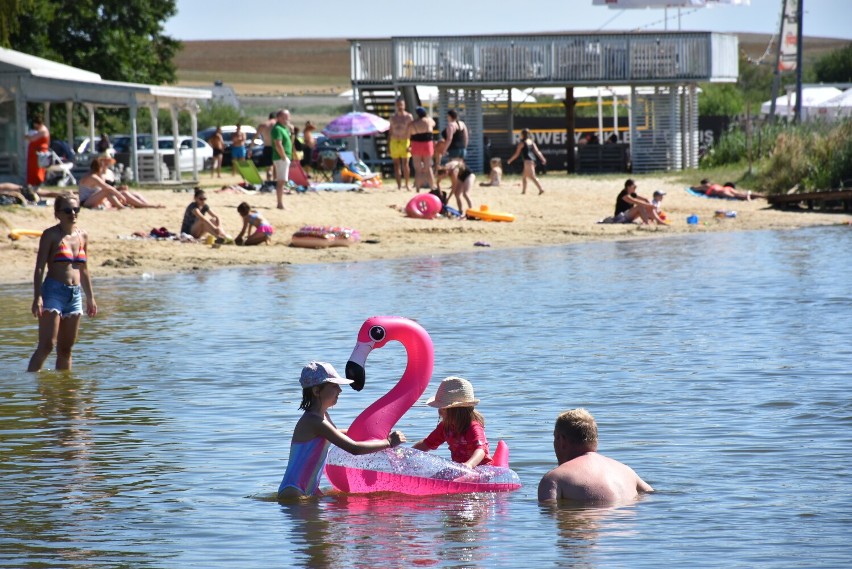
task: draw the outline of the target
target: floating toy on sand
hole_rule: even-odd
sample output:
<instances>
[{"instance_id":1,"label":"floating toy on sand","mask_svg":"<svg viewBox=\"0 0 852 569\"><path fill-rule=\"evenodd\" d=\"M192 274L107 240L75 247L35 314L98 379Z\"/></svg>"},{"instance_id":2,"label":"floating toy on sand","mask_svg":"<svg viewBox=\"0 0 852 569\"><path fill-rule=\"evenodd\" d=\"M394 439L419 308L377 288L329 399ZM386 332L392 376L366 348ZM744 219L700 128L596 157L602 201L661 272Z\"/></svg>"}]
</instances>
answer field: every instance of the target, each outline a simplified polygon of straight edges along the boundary
<instances>
[{"instance_id":1,"label":"floating toy on sand","mask_svg":"<svg viewBox=\"0 0 852 569\"><path fill-rule=\"evenodd\" d=\"M443 205L440 199L436 195L429 193L422 193L414 196L406 205L405 210L408 217L423 219L433 219L441 212Z\"/></svg>"},{"instance_id":2,"label":"floating toy on sand","mask_svg":"<svg viewBox=\"0 0 852 569\"><path fill-rule=\"evenodd\" d=\"M18 240L24 237L36 238L41 236L43 232L40 230L13 229L8 234L9 239L14 240Z\"/></svg>"},{"instance_id":3,"label":"floating toy on sand","mask_svg":"<svg viewBox=\"0 0 852 569\"><path fill-rule=\"evenodd\" d=\"M291 246L309 248L322 248L331 247L350 246L360 240L360 235L358 231L354 229L342 227L320 226L304 226L294 233L291 239Z\"/></svg>"},{"instance_id":4,"label":"floating toy on sand","mask_svg":"<svg viewBox=\"0 0 852 569\"><path fill-rule=\"evenodd\" d=\"M352 455L335 446L330 449L326 466L326 476L339 491L359 493L390 491L411 495L511 491L522 487L518 475L508 468L508 447L501 439L496 448L492 465L468 469L462 465L416 449L400 447L360 456ZM392 428L425 391L431 377L434 363L434 351L431 338L419 324L406 318L380 316L367 319L361 327L355 347L346 366L346 377L353 380L353 389L363 389L365 382L365 363L371 351L382 347L392 341L399 341L406 348L407 362L403 375L392 389L372 404L355 419L347 432L348 436L357 441L387 438Z\"/></svg>"},{"instance_id":5,"label":"floating toy on sand","mask_svg":"<svg viewBox=\"0 0 852 569\"><path fill-rule=\"evenodd\" d=\"M471 209L467 209L465 213L465 217L488 221L514 222L515 218L514 214L499 212L494 212L490 211L487 205L481 205L479 210Z\"/></svg>"},{"instance_id":6,"label":"floating toy on sand","mask_svg":"<svg viewBox=\"0 0 852 569\"><path fill-rule=\"evenodd\" d=\"M360 183L361 186L367 188L377 188L381 187L382 183L381 175L376 173L370 174L363 174L344 166L341 170L341 179L349 181L354 181Z\"/></svg>"}]
</instances>

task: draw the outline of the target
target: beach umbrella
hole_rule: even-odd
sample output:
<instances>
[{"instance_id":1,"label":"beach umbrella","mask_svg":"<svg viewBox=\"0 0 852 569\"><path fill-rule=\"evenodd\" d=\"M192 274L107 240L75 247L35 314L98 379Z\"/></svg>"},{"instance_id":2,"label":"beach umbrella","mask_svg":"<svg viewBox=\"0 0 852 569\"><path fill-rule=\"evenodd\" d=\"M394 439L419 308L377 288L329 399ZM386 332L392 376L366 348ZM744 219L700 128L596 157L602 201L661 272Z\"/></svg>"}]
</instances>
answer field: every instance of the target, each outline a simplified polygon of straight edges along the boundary
<instances>
[{"instance_id":1,"label":"beach umbrella","mask_svg":"<svg viewBox=\"0 0 852 569\"><path fill-rule=\"evenodd\" d=\"M352 136L366 136L376 134L387 131L390 127L390 122L372 113L360 112L351 112L334 119L322 131L327 137L332 139L345 138Z\"/></svg>"}]
</instances>

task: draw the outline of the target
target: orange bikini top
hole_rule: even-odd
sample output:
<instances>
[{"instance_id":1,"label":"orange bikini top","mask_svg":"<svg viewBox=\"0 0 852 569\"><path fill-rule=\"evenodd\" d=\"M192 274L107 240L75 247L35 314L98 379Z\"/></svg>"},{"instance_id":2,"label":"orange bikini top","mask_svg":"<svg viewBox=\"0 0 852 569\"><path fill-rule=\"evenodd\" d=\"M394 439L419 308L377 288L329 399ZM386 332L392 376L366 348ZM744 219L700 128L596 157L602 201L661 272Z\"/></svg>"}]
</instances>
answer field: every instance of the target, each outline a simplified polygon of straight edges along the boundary
<instances>
[{"instance_id":1,"label":"orange bikini top","mask_svg":"<svg viewBox=\"0 0 852 569\"><path fill-rule=\"evenodd\" d=\"M53 259L54 262L87 263L87 255L85 249L85 244L81 237L80 247L75 258L70 247L64 240L61 240Z\"/></svg>"}]
</instances>

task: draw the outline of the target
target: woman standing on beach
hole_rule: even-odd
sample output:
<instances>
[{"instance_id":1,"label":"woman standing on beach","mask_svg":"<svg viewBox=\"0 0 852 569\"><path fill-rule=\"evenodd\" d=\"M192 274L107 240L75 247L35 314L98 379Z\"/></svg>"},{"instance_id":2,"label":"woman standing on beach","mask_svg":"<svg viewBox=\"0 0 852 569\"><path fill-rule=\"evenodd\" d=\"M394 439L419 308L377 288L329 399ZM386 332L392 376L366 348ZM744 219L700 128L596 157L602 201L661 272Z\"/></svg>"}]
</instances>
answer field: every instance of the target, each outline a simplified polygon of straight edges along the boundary
<instances>
[{"instance_id":1,"label":"woman standing on beach","mask_svg":"<svg viewBox=\"0 0 852 569\"><path fill-rule=\"evenodd\" d=\"M415 112L418 118L411 122L408 127L411 152L414 161L415 173L415 191L420 190L425 182L430 190L435 188L435 181L433 171L433 157L434 153L433 132L435 125L434 121L423 107L417 107Z\"/></svg>"},{"instance_id":2,"label":"woman standing on beach","mask_svg":"<svg viewBox=\"0 0 852 569\"><path fill-rule=\"evenodd\" d=\"M521 156L523 160L522 194L526 194L527 182L528 178L535 184L539 191L539 195L545 193L535 173L536 157L540 160L542 164L546 164L546 160L531 137L530 129L524 128L521 132L521 138L512 157L508 159L507 164L511 164L512 161Z\"/></svg>"},{"instance_id":3,"label":"woman standing on beach","mask_svg":"<svg viewBox=\"0 0 852 569\"><path fill-rule=\"evenodd\" d=\"M49 132L40 115L36 115L33 119L33 130L25 136L28 142L27 161L27 184L35 188L41 185L45 182L46 174L46 168L39 163L39 153L49 152L50 138Z\"/></svg>"},{"instance_id":4,"label":"woman standing on beach","mask_svg":"<svg viewBox=\"0 0 852 569\"><path fill-rule=\"evenodd\" d=\"M98 314L87 263L88 235L76 225L80 207L77 199L69 194L55 198L54 213L59 223L43 232L40 240L34 275L34 298L32 306L32 314L39 319L39 343L29 362L28 371L39 371L55 345L57 354L55 370L70 370L72 362L72 349L77 337L82 310L82 300L81 289L86 295L86 313L92 317ZM45 266L48 273L44 279Z\"/></svg>"}]
</instances>

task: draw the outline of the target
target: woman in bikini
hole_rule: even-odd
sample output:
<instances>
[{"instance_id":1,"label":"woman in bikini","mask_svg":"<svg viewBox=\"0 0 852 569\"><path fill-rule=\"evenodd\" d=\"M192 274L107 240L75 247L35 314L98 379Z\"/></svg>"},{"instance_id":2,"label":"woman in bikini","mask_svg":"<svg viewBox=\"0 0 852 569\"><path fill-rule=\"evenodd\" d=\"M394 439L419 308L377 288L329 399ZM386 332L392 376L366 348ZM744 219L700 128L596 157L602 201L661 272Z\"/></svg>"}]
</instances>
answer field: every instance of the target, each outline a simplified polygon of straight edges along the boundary
<instances>
[{"instance_id":1,"label":"woman in bikini","mask_svg":"<svg viewBox=\"0 0 852 569\"><path fill-rule=\"evenodd\" d=\"M89 174L80 179L78 186L81 206L87 208L97 208L101 206L112 207L116 209L121 209L125 207L142 208L162 208L166 206L149 203L142 195L137 192L130 191L126 185L122 185L116 188L106 180L105 173L110 164L114 163L115 159L103 154L92 161Z\"/></svg>"},{"instance_id":2,"label":"woman in bikini","mask_svg":"<svg viewBox=\"0 0 852 569\"><path fill-rule=\"evenodd\" d=\"M416 107L417 118L409 124L408 131L415 170L415 190L419 190L427 183L430 190L435 188L435 180L433 170L433 158L435 150L432 135L435 125L434 121L423 107Z\"/></svg>"},{"instance_id":3,"label":"woman in bikini","mask_svg":"<svg viewBox=\"0 0 852 569\"><path fill-rule=\"evenodd\" d=\"M507 160L507 164L511 164L512 161L521 156L523 160L522 189L522 194L526 193L528 178L535 184L539 191L539 195L545 193L535 173L536 159L538 159L542 164L546 164L546 160L531 137L531 131L526 128L521 131L521 138L516 147L514 154Z\"/></svg>"},{"instance_id":4,"label":"woman in bikini","mask_svg":"<svg viewBox=\"0 0 852 569\"><path fill-rule=\"evenodd\" d=\"M56 347L56 370L70 370L72 363L72 349L77 337L82 310L82 290L86 298L86 313L92 317L98 313L88 269L87 247L88 235L76 225L80 207L77 198L70 195L57 197L54 203L54 212L59 223L43 232L40 240L34 275L34 299L32 305L32 314L39 319L39 338L38 345L29 362L28 371L39 371L52 350Z\"/></svg>"}]
</instances>

